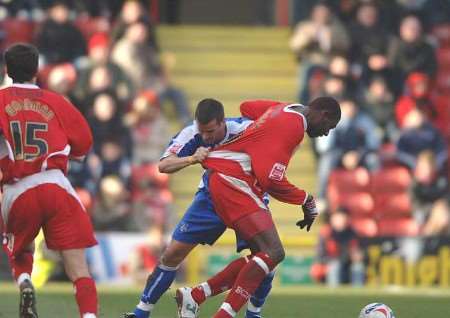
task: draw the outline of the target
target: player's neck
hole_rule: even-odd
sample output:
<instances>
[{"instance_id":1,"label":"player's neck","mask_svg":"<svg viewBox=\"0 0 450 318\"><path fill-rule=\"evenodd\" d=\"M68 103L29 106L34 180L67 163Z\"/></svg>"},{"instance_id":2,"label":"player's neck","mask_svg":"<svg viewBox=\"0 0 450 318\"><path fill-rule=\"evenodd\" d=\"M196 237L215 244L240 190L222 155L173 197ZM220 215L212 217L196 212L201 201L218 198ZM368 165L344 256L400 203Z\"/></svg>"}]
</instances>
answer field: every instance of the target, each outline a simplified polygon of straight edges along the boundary
<instances>
[{"instance_id":1,"label":"player's neck","mask_svg":"<svg viewBox=\"0 0 450 318\"><path fill-rule=\"evenodd\" d=\"M36 85L37 80L36 77L32 77L34 78L29 81L21 82L13 81L13 84L24 85Z\"/></svg>"}]
</instances>

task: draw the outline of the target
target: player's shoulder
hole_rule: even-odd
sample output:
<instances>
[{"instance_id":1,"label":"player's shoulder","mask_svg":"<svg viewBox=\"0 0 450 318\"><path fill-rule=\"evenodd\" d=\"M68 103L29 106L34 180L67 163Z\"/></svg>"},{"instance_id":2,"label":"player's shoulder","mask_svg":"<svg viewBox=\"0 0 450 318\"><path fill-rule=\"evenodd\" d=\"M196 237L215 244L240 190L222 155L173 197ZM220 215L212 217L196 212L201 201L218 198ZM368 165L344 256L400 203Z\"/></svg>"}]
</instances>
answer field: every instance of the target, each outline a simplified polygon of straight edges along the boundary
<instances>
[{"instance_id":1,"label":"player's shoulder","mask_svg":"<svg viewBox=\"0 0 450 318\"><path fill-rule=\"evenodd\" d=\"M251 124L253 121L245 117L229 117L231 118L226 118L225 121L227 128L228 132L233 133L239 132L241 131Z\"/></svg>"},{"instance_id":2,"label":"player's shoulder","mask_svg":"<svg viewBox=\"0 0 450 318\"><path fill-rule=\"evenodd\" d=\"M173 137L173 139L177 139L179 141L183 141L187 142L192 139L194 139L198 134L199 136L199 132L196 124L193 121L193 123L187 126L186 126Z\"/></svg>"}]
</instances>

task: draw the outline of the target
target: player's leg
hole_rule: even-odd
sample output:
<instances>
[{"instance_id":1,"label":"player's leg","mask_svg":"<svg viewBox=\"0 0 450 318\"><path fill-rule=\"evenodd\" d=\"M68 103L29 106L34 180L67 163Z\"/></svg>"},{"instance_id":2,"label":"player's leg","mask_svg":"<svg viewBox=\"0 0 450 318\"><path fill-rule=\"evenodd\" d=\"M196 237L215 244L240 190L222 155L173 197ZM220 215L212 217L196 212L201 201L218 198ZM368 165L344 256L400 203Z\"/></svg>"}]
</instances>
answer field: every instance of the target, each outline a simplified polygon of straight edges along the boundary
<instances>
[{"instance_id":1,"label":"player's leg","mask_svg":"<svg viewBox=\"0 0 450 318\"><path fill-rule=\"evenodd\" d=\"M200 305L208 298L219 294L230 289L233 285L238 275L241 268L247 264L254 254L259 252L258 248L255 246L250 247L247 242L237 237L238 252L246 248L251 248L252 255L247 256L236 259L229 264L222 270L206 281L198 285L192 289L191 294L194 301L199 305ZM274 276L274 270L264 278L264 279L253 295L248 303L248 308L246 314L246 318L256 318L261 317L261 311L265 301L271 289ZM189 289L180 289L178 297L187 297L179 294L185 292Z\"/></svg>"},{"instance_id":2,"label":"player's leg","mask_svg":"<svg viewBox=\"0 0 450 318\"><path fill-rule=\"evenodd\" d=\"M250 299L247 306L246 318L261 318L262 308L272 288L272 284L275 273L275 269L266 276ZM244 245L244 243L250 245L247 241L240 239L239 235L236 235L238 243L238 247ZM252 254L256 254L259 251L257 246L253 245L251 248Z\"/></svg>"},{"instance_id":3,"label":"player's leg","mask_svg":"<svg viewBox=\"0 0 450 318\"><path fill-rule=\"evenodd\" d=\"M201 189L196 195L192 203L174 230L170 244L163 253L160 264L149 277L139 303L133 313L123 315L126 317L132 317L145 318L149 317L154 306L163 294L168 290L175 278L176 272L180 264L195 247L199 244L213 244L224 231L225 227L219 217L214 213L214 209L208 194Z\"/></svg>"},{"instance_id":4,"label":"player's leg","mask_svg":"<svg viewBox=\"0 0 450 318\"><path fill-rule=\"evenodd\" d=\"M44 234L48 248L54 250L60 251L62 256L66 273L74 285L75 295L81 318L93 318L97 317L98 305L97 293L95 283L90 275L85 255L85 249L97 244L89 216L84 209L70 184L67 181L61 186L54 184L44 184L38 187L40 195L39 202L46 214L46 219L43 226Z\"/></svg>"},{"instance_id":5,"label":"player's leg","mask_svg":"<svg viewBox=\"0 0 450 318\"><path fill-rule=\"evenodd\" d=\"M197 244L180 242L174 239L172 239L165 251L164 251L159 264L149 276L139 302L133 313L126 314L123 316L128 317L147 318L149 317L154 306L160 298L169 288L173 282L180 264Z\"/></svg>"},{"instance_id":6,"label":"player's leg","mask_svg":"<svg viewBox=\"0 0 450 318\"><path fill-rule=\"evenodd\" d=\"M4 238L3 242L3 247L7 254L14 279L17 281L20 292L20 317L37 317L36 302L36 298L34 289L31 279L31 275L33 266L34 240L38 234L42 223L42 212L38 204L37 197L37 193L35 189L30 189L17 196L17 191L20 187L10 186L5 186L3 194L2 211L3 234Z\"/></svg>"},{"instance_id":7,"label":"player's leg","mask_svg":"<svg viewBox=\"0 0 450 318\"><path fill-rule=\"evenodd\" d=\"M65 270L67 275L72 282L74 287L76 301L82 318L93 318L97 317L98 303L96 285L89 272L85 254L85 249L72 249L68 250L62 250L61 254Z\"/></svg>"},{"instance_id":8,"label":"player's leg","mask_svg":"<svg viewBox=\"0 0 450 318\"><path fill-rule=\"evenodd\" d=\"M257 245L260 251L241 269L231 290L220 309L214 317L217 318L223 318L234 317L241 308L250 298L264 279L284 258L284 251L277 231L270 216L268 218L266 212L261 211L249 215L236 223L234 227L237 232L242 234L253 244Z\"/></svg>"}]
</instances>

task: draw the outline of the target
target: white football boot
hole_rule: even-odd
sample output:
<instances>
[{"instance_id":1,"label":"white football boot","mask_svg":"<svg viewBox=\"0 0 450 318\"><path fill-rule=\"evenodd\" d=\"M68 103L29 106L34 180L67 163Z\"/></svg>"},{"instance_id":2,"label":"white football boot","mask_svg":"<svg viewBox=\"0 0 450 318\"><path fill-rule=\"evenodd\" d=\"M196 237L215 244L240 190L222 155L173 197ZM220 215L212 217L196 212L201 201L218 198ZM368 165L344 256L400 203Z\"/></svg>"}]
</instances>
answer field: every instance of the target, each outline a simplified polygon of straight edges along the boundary
<instances>
[{"instance_id":1,"label":"white football boot","mask_svg":"<svg viewBox=\"0 0 450 318\"><path fill-rule=\"evenodd\" d=\"M192 288L188 287L183 287L176 290L176 294L175 298L177 303L178 311L178 318L199 318L199 306L193 298L191 294Z\"/></svg>"}]
</instances>

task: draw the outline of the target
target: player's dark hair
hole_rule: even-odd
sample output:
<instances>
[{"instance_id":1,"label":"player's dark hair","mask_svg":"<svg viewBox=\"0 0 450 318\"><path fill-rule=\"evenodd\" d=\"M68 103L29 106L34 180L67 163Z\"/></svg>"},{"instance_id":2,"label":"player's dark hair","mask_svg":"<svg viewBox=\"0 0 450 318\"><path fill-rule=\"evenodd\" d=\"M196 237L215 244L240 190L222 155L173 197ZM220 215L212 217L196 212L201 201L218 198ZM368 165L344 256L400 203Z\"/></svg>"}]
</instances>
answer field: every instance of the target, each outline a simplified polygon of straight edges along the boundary
<instances>
[{"instance_id":1,"label":"player's dark hair","mask_svg":"<svg viewBox=\"0 0 450 318\"><path fill-rule=\"evenodd\" d=\"M339 120L341 116L341 111L340 106L337 100L331 97L319 97L315 99L308 105L315 110L320 111L327 111L332 119L336 119Z\"/></svg>"},{"instance_id":2,"label":"player's dark hair","mask_svg":"<svg viewBox=\"0 0 450 318\"><path fill-rule=\"evenodd\" d=\"M197 106L195 113L195 119L201 124L207 124L213 120L217 120L217 122L222 122L225 116L224 113L224 108L222 104L218 101L212 98L208 98L200 101Z\"/></svg>"},{"instance_id":3,"label":"player's dark hair","mask_svg":"<svg viewBox=\"0 0 450 318\"><path fill-rule=\"evenodd\" d=\"M4 59L6 63L7 71L8 76L16 83L22 83L31 81L36 75L38 70L38 66L39 54L37 48L32 45L23 43L19 43L13 45L6 50L4 54Z\"/></svg>"}]
</instances>

